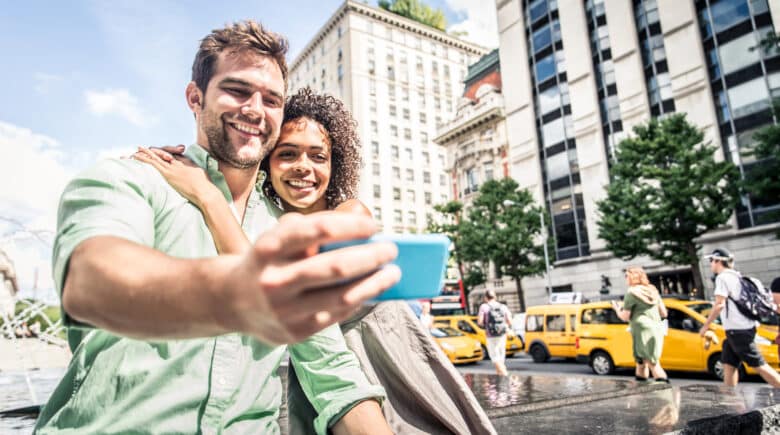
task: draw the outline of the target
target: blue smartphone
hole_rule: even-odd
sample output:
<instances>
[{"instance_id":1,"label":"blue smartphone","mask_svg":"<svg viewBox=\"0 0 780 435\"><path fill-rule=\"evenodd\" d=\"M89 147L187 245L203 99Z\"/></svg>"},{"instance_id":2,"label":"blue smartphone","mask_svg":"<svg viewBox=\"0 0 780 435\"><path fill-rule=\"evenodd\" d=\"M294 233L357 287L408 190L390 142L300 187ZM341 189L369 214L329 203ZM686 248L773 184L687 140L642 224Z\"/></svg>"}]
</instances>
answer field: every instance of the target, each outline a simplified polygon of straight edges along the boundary
<instances>
[{"instance_id":1,"label":"blue smartphone","mask_svg":"<svg viewBox=\"0 0 780 435\"><path fill-rule=\"evenodd\" d=\"M402 235L379 234L370 238L329 244L321 246L320 252L325 252L356 245L375 242L394 242L398 248L398 257L392 262L401 269L402 275L400 280L397 284L376 297L373 301L419 299L429 299L439 295L441 291L449 253L450 239L442 234Z\"/></svg>"}]
</instances>

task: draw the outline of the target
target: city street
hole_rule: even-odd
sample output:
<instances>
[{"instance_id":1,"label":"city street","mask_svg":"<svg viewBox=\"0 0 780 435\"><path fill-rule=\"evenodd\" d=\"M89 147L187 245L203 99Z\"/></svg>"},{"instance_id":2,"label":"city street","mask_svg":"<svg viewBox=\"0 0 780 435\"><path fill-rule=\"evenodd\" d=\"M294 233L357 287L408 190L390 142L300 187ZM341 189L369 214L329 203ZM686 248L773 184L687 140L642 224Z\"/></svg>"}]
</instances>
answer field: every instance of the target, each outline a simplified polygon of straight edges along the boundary
<instances>
[{"instance_id":1,"label":"city street","mask_svg":"<svg viewBox=\"0 0 780 435\"><path fill-rule=\"evenodd\" d=\"M506 364L510 374L523 375L546 375L559 374L563 376L576 376L595 377L604 379L633 380L633 370L617 369L615 375L609 376L599 376L594 374L588 365L560 359L554 359L546 363L534 363L526 353L506 360ZM720 385L720 381L714 379L706 373L681 372L669 371L668 374L673 385L680 386L695 384L703 384ZM495 373L494 368L490 361L486 359L474 364L457 366L460 373ZM749 376L744 382L760 385L763 381L759 376Z\"/></svg>"}]
</instances>

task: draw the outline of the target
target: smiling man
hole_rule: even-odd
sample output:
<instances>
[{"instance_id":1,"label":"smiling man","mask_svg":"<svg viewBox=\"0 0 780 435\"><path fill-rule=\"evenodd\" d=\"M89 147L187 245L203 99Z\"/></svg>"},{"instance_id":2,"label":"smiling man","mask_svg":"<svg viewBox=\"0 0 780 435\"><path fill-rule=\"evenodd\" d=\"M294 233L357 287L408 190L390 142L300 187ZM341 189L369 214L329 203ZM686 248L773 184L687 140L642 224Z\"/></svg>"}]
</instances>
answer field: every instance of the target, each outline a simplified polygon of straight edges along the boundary
<instances>
[{"instance_id":1,"label":"smiling man","mask_svg":"<svg viewBox=\"0 0 780 435\"><path fill-rule=\"evenodd\" d=\"M348 213L290 214L276 221L280 213L262 193L257 178L259 164L278 139L287 81L286 40L253 22L244 22L213 31L200 44L185 97L197 123L197 141L185 154L204 171L224 195L249 239L257 241L245 255L218 255L205 220L197 207L178 194L153 167L133 160L107 160L81 174L69 184L62 196L54 252L54 274L74 355L67 372L38 419L36 433L277 433L282 390L276 371L287 348L308 400L318 409L314 425L318 433L390 433L379 406L384 390L368 383L335 322L346 318L363 303L393 285L399 278L398 268L383 267L398 254L392 244L370 244L312 256L321 243L368 237L377 230L370 218Z\"/></svg>"}]
</instances>

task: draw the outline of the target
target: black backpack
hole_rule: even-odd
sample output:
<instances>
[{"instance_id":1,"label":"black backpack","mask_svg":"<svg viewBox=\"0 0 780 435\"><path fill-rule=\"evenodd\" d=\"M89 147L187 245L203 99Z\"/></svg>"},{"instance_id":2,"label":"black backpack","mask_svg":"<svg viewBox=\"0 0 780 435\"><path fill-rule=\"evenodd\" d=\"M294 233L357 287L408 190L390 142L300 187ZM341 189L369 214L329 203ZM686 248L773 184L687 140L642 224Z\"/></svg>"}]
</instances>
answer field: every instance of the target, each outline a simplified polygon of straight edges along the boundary
<instances>
[{"instance_id":1,"label":"black backpack","mask_svg":"<svg viewBox=\"0 0 780 435\"><path fill-rule=\"evenodd\" d=\"M757 321L763 318L771 317L774 312L774 306L772 294L757 280L754 278L740 276L740 291L738 300L729 295L728 297L742 314L748 319Z\"/></svg>"},{"instance_id":2,"label":"black backpack","mask_svg":"<svg viewBox=\"0 0 780 435\"><path fill-rule=\"evenodd\" d=\"M488 304L490 309L487 314L486 330L490 336L500 336L506 334L507 328L504 312L502 309L502 305L498 304Z\"/></svg>"}]
</instances>

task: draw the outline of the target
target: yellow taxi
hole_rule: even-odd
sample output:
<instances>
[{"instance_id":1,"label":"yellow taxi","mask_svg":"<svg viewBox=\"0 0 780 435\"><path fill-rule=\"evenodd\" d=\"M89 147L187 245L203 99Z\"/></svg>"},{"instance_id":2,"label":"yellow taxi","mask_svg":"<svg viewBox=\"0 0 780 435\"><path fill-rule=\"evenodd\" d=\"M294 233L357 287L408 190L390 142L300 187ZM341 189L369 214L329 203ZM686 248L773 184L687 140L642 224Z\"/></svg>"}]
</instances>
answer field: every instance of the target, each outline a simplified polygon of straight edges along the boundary
<instances>
[{"instance_id":1,"label":"yellow taxi","mask_svg":"<svg viewBox=\"0 0 780 435\"><path fill-rule=\"evenodd\" d=\"M666 370L708 372L718 378L723 378L723 369L720 359L725 332L718 319L710 326L719 339L719 344L712 343L705 350L705 339L699 335L699 331L712 309L712 303L704 300L690 300L671 298L665 298L664 302L668 311L668 331L664 339L664 345L660 363ZM630 368L635 366L632 349L632 339L627 323L620 320L609 302L595 302L580 305L577 315L577 333L575 346L578 361L588 363L596 374L603 375L612 373L616 367ZM755 341L759 350L769 365L776 370L780 370L780 361L777 348L772 342L777 332L770 327L762 325L758 329ZM744 365L739 369L742 374L756 374L753 369Z\"/></svg>"},{"instance_id":2,"label":"yellow taxi","mask_svg":"<svg viewBox=\"0 0 780 435\"><path fill-rule=\"evenodd\" d=\"M477 317L469 315L447 315L445 316L434 316L434 327L447 327L455 329L461 332L467 336L476 340L480 343L483 348L483 354L487 357L486 346L486 334L483 328L479 327L477 321ZM507 328L506 357L512 357L516 353L522 351L524 347L522 342L518 336L513 332L511 328Z\"/></svg>"},{"instance_id":3,"label":"yellow taxi","mask_svg":"<svg viewBox=\"0 0 780 435\"><path fill-rule=\"evenodd\" d=\"M575 344L576 338L576 314L581 304L551 304L529 307L526 312L525 323L525 336L528 352L536 363L547 362L551 357L576 358Z\"/></svg>"},{"instance_id":4,"label":"yellow taxi","mask_svg":"<svg viewBox=\"0 0 780 435\"><path fill-rule=\"evenodd\" d=\"M462 364L471 363L482 360L484 356L482 350L481 344L477 341L467 336L459 331L449 327L432 327L430 332L434 340L453 364Z\"/></svg>"}]
</instances>

